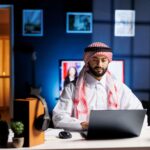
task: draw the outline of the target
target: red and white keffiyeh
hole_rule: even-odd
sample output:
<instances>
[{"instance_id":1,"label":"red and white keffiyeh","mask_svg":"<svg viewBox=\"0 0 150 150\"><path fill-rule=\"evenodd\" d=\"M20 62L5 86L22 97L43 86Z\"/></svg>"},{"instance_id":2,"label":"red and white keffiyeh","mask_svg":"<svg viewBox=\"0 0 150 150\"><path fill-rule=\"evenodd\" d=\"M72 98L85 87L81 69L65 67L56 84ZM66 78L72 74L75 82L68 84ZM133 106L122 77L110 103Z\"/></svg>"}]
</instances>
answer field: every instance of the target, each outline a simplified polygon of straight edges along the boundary
<instances>
[{"instance_id":1,"label":"red and white keffiyeh","mask_svg":"<svg viewBox=\"0 0 150 150\"><path fill-rule=\"evenodd\" d=\"M109 60L110 62L112 59L112 52L110 48L105 44L100 42L96 42L94 43L93 43L86 48L85 51L84 57L85 65L81 71L78 78L76 85L75 93L74 106L74 113L75 117L83 121L87 121L90 112L89 107L87 103L86 96L85 76L85 74L87 71L87 65L91 57L92 57L95 55L102 55L106 56ZM108 109L119 109L118 99L118 95L117 88L113 80L111 73L108 70L106 73L106 82L107 98L108 96L107 103ZM101 100L98 101L101 102Z\"/></svg>"}]
</instances>

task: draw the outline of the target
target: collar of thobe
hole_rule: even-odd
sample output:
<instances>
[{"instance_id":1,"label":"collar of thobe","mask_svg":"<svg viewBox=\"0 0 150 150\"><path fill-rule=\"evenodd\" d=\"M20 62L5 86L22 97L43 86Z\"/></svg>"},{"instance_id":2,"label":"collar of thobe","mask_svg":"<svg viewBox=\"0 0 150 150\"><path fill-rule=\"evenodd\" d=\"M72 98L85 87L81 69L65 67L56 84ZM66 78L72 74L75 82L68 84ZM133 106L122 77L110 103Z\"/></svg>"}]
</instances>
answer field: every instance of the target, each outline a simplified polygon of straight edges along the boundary
<instances>
[{"instance_id":1,"label":"collar of thobe","mask_svg":"<svg viewBox=\"0 0 150 150\"><path fill-rule=\"evenodd\" d=\"M88 73L85 74L85 79L87 86L91 87L92 88L96 87L98 85L103 85L101 86L105 87L106 81L106 74L104 74L100 81L96 79L91 75Z\"/></svg>"}]
</instances>

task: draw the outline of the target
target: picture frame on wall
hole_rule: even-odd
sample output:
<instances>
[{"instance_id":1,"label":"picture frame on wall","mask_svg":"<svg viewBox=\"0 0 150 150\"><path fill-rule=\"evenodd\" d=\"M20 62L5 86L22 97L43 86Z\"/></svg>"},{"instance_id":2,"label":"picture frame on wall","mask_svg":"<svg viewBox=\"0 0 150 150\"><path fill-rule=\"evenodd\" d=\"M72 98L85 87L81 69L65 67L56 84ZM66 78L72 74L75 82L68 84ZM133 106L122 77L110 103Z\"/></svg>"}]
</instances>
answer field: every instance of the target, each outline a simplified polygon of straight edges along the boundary
<instances>
[{"instance_id":1,"label":"picture frame on wall","mask_svg":"<svg viewBox=\"0 0 150 150\"><path fill-rule=\"evenodd\" d=\"M131 37L135 36L135 10L115 10L115 30L114 35L117 36Z\"/></svg>"},{"instance_id":2,"label":"picture frame on wall","mask_svg":"<svg viewBox=\"0 0 150 150\"><path fill-rule=\"evenodd\" d=\"M88 12L67 12L66 15L66 32L69 33L92 33L93 20L93 16L92 13Z\"/></svg>"},{"instance_id":3,"label":"picture frame on wall","mask_svg":"<svg viewBox=\"0 0 150 150\"><path fill-rule=\"evenodd\" d=\"M23 12L23 24L22 28L23 36L43 36L43 10L39 9L24 9Z\"/></svg>"}]
</instances>

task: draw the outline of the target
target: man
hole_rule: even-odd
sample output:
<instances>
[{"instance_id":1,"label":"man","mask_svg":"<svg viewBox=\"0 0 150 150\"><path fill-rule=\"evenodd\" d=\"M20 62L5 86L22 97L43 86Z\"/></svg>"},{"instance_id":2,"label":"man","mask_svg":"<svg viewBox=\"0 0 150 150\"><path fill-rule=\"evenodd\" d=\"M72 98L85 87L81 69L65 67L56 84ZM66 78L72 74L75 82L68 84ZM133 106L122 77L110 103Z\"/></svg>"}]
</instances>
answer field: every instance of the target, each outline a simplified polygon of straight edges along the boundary
<instances>
[{"instance_id":1,"label":"man","mask_svg":"<svg viewBox=\"0 0 150 150\"><path fill-rule=\"evenodd\" d=\"M103 43L99 42L96 42L91 44L85 49L84 58L85 65L81 71L77 80L76 86L73 84L68 84L64 89L62 93L58 102L53 111L53 122L55 127L73 130L78 130L87 129L88 125L90 110L115 109L115 110L120 109L143 109L141 102L138 99L132 92L125 84L121 82L116 80L111 73L107 69L109 64L112 60L112 51L110 47Z\"/></svg>"}]
</instances>

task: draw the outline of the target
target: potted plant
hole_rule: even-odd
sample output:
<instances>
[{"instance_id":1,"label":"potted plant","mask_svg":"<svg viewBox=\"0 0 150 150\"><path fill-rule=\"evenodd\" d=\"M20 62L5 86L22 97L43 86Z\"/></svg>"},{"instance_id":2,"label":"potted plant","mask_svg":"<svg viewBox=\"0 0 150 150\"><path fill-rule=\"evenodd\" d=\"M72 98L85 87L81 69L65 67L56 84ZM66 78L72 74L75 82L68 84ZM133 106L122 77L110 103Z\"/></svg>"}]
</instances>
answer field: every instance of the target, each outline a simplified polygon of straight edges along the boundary
<instances>
[{"instance_id":1,"label":"potted plant","mask_svg":"<svg viewBox=\"0 0 150 150\"><path fill-rule=\"evenodd\" d=\"M0 119L0 148L6 148L7 146L8 141L9 129L8 125L6 121Z\"/></svg>"},{"instance_id":2,"label":"potted plant","mask_svg":"<svg viewBox=\"0 0 150 150\"><path fill-rule=\"evenodd\" d=\"M24 139L23 135L24 129L24 124L20 121L12 121L10 126L14 134L13 141L13 146L17 148L22 147L24 143Z\"/></svg>"}]
</instances>

